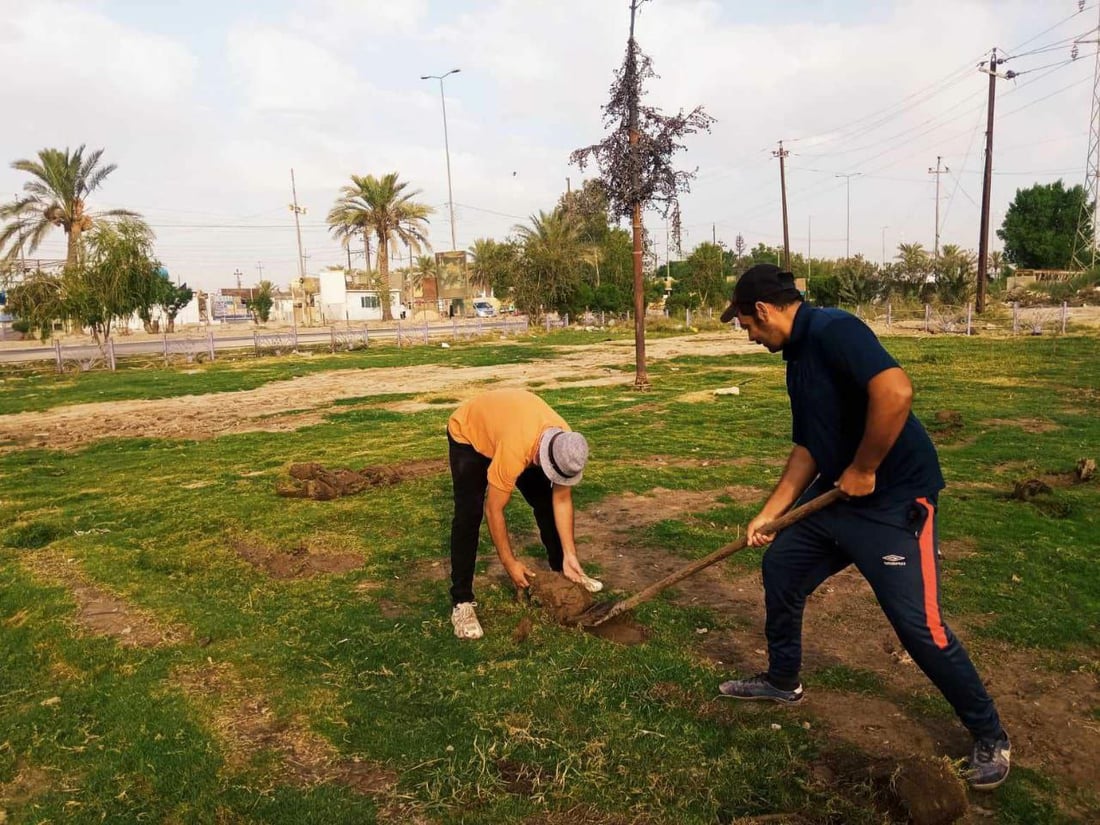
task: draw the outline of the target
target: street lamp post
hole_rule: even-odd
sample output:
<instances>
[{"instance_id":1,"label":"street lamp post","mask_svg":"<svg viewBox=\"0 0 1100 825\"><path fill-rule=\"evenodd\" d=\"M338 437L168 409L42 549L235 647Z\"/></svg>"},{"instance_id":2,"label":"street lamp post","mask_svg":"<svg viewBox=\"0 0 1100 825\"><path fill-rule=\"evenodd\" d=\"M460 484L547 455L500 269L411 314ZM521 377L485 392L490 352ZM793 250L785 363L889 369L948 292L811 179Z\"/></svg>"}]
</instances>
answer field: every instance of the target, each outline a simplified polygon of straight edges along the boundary
<instances>
[{"instance_id":1,"label":"street lamp post","mask_svg":"<svg viewBox=\"0 0 1100 825\"><path fill-rule=\"evenodd\" d=\"M462 70L455 68L441 76L429 75L421 76L421 80L434 79L439 81L444 130L446 163L448 186L448 204L449 208L452 240L452 251L457 251L453 195L451 179L451 171L449 155L449 140L447 124L445 100L443 85L443 79Z\"/></svg>"},{"instance_id":2,"label":"street lamp post","mask_svg":"<svg viewBox=\"0 0 1100 825\"><path fill-rule=\"evenodd\" d=\"M882 255L881 264L884 268L885 264L885 232L889 227L889 225L885 225L881 227L882 235Z\"/></svg>"},{"instance_id":3,"label":"street lamp post","mask_svg":"<svg viewBox=\"0 0 1100 825\"><path fill-rule=\"evenodd\" d=\"M850 181L851 177L858 176L863 173L855 172L857 173L846 173L836 174L835 177L842 177L846 179L847 189L847 213L846 222L847 226L846 235L846 258L850 258Z\"/></svg>"}]
</instances>

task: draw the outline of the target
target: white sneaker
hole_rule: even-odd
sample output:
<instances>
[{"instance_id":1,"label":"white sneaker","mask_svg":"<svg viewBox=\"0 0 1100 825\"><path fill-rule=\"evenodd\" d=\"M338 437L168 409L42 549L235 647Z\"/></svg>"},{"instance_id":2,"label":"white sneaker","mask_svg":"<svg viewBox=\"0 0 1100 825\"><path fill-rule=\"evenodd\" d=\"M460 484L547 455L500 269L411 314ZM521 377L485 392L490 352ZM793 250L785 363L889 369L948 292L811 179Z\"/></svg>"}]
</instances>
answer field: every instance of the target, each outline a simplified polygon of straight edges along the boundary
<instances>
[{"instance_id":1,"label":"white sneaker","mask_svg":"<svg viewBox=\"0 0 1100 825\"><path fill-rule=\"evenodd\" d=\"M456 637L460 639L480 639L483 635L483 630L475 612L476 602L465 602L455 605L452 611L451 619Z\"/></svg>"},{"instance_id":2,"label":"white sneaker","mask_svg":"<svg viewBox=\"0 0 1100 825\"><path fill-rule=\"evenodd\" d=\"M592 578L585 574L582 574L581 584L589 593L596 593L601 591L604 586L602 582L596 579Z\"/></svg>"}]
</instances>

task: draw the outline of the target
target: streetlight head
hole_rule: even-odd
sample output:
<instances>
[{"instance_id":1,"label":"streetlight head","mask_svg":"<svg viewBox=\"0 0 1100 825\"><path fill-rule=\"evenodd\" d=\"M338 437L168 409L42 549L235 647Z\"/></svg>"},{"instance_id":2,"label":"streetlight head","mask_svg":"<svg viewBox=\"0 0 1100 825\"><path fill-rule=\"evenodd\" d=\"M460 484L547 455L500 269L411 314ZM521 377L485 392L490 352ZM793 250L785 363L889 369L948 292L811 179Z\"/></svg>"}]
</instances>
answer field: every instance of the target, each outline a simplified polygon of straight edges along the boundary
<instances>
[{"instance_id":1,"label":"streetlight head","mask_svg":"<svg viewBox=\"0 0 1100 825\"><path fill-rule=\"evenodd\" d=\"M458 73L462 70L459 68L453 68L448 74Z\"/></svg>"},{"instance_id":2,"label":"streetlight head","mask_svg":"<svg viewBox=\"0 0 1100 825\"><path fill-rule=\"evenodd\" d=\"M420 79L424 80L425 79L433 79L433 76L427 75L423 76L420 76Z\"/></svg>"}]
</instances>

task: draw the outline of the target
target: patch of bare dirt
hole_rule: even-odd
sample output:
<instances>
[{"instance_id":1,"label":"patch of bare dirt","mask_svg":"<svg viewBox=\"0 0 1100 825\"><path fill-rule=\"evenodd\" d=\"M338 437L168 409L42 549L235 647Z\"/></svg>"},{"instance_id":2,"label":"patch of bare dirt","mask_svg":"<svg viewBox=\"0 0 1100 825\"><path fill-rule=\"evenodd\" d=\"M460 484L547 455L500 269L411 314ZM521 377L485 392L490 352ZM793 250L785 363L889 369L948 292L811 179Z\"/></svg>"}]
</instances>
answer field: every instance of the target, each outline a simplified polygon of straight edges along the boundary
<instances>
[{"instance_id":1,"label":"patch of bare dirt","mask_svg":"<svg viewBox=\"0 0 1100 825\"><path fill-rule=\"evenodd\" d=\"M606 365L633 362L633 343L624 341L561 347L551 360L472 367L433 365L329 371L271 383L251 390L157 399L80 404L4 416L6 443L0 446L0 452L35 446L70 450L103 438L170 438L202 440L232 433L259 431L290 431L322 422L332 403L338 399L443 392L456 395L472 386L491 383L495 387L558 386L560 382L572 387L632 382L632 372L612 372ZM660 361L685 355L731 355L754 352L757 348L746 340L719 333L657 340L647 342L647 358ZM577 381L578 374L600 376Z\"/></svg>"},{"instance_id":2,"label":"patch of bare dirt","mask_svg":"<svg viewBox=\"0 0 1100 825\"><path fill-rule=\"evenodd\" d=\"M15 774L10 782L0 783L0 800L5 804L16 806L20 806L30 802L40 795L48 792L56 788L58 784L56 778L46 770L26 763L21 760L17 762Z\"/></svg>"},{"instance_id":3,"label":"patch of bare dirt","mask_svg":"<svg viewBox=\"0 0 1100 825\"><path fill-rule=\"evenodd\" d=\"M367 489L396 484L405 481L440 474L448 470L448 461L442 458L411 460L396 464L365 467L358 471L345 468L328 469L316 462L293 464L289 469L290 482L277 482L276 489L277 494L284 497L310 498L321 502L355 494Z\"/></svg>"},{"instance_id":4,"label":"patch of bare dirt","mask_svg":"<svg viewBox=\"0 0 1100 825\"><path fill-rule=\"evenodd\" d=\"M259 754L275 753L279 758L275 771L269 775L273 786L279 782L288 781L306 787L324 783L342 784L354 792L365 795L391 795L399 777L395 771L373 762L340 758L332 743L308 728L304 719L279 717L265 696L261 684L242 678L230 665L209 663L199 667L179 668L174 672L175 680L192 701L204 709L203 718L221 743L227 766L236 771L246 769Z\"/></svg>"},{"instance_id":5,"label":"patch of bare dirt","mask_svg":"<svg viewBox=\"0 0 1100 825\"><path fill-rule=\"evenodd\" d=\"M231 541L231 547L236 554L254 567L277 579L298 579L307 578L320 574L340 574L361 568L365 564L362 556L356 553L333 552L324 547L311 547L303 543L288 549L273 547L259 540L247 538L236 538Z\"/></svg>"},{"instance_id":6,"label":"patch of bare dirt","mask_svg":"<svg viewBox=\"0 0 1100 825\"><path fill-rule=\"evenodd\" d=\"M592 561L600 565L602 579L610 590L635 592L688 564L687 558L638 545L630 540L631 533L638 528L666 519L685 520L721 505L719 500L725 496L739 502L761 502L766 494L764 490L743 486L732 486L706 491L671 490L656 488L643 495L629 493L604 499L588 510L577 513L575 530L582 563ZM722 565L714 565L681 582L669 593L673 600L685 604L728 605L730 586L722 574ZM731 534L730 541L738 537Z\"/></svg>"},{"instance_id":7,"label":"patch of bare dirt","mask_svg":"<svg viewBox=\"0 0 1100 825\"><path fill-rule=\"evenodd\" d=\"M564 811L540 813L525 818L521 821L521 825L656 825L656 821L642 815L609 814L587 805L580 805Z\"/></svg>"},{"instance_id":8,"label":"patch of bare dirt","mask_svg":"<svg viewBox=\"0 0 1100 825\"><path fill-rule=\"evenodd\" d=\"M1010 419L994 418L981 421L983 426L996 428L1013 427L1019 428L1028 433L1036 434L1050 432L1062 428L1057 423L1044 418L1020 418Z\"/></svg>"},{"instance_id":9,"label":"patch of bare dirt","mask_svg":"<svg viewBox=\"0 0 1100 825\"><path fill-rule=\"evenodd\" d=\"M24 565L36 578L62 586L68 590L77 606L75 622L90 634L113 637L120 645L131 647L152 647L183 642L192 638L188 628L163 622L149 611L134 606L118 595L109 592L89 582L78 564L58 552L44 549L25 554L21 558Z\"/></svg>"},{"instance_id":10,"label":"patch of bare dirt","mask_svg":"<svg viewBox=\"0 0 1100 825\"><path fill-rule=\"evenodd\" d=\"M665 455L650 455L639 457L631 462L634 467L651 466L681 468L694 468L740 466L784 466L785 459L740 457L736 458L726 458L710 456L706 457L688 457Z\"/></svg>"}]
</instances>

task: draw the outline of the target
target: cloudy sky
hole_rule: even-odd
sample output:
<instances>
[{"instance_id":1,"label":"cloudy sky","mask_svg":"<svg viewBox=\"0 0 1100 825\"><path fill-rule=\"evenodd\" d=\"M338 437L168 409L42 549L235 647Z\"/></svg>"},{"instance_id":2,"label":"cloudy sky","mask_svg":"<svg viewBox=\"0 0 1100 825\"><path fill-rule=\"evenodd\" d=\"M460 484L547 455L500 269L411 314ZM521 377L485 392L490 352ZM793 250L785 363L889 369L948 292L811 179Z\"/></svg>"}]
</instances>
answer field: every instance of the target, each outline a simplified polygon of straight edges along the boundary
<instances>
[{"instance_id":1,"label":"cloudy sky","mask_svg":"<svg viewBox=\"0 0 1100 825\"><path fill-rule=\"evenodd\" d=\"M570 179L575 187L584 175L568 163L568 152L602 137L601 104L624 49L629 19L627 0L273 0L261 4L220 0L105 0L78 2L0 0L0 111L0 198L16 194L24 179L7 165L47 147L103 147L117 167L92 206L132 208L144 214L157 232L157 253L174 276L206 288L256 283L260 275L285 285L297 272L289 170L295 170L309 271L347 260L324 226L324 216L349 175L397 171L433 206L432 239L436 250L451 248L439 83L419 78L460 68L445 84L458 247L481 237L502 238L531 212L551 207ZM1001 67L1021 75L998 84L992 205L995 228L1017 188L1061 178L1073 184L1084 181L1096 44L1082 43L1071 61L1073 38L1095 39L1097 0L1078 13L1077 0L650 0L639 15L637 37L659 71L648 100L668 110L702 104L717 121L711 133L692 138L680 164L699 170L691 194L684 198L685 249L714 236L730 244L740 232L749 244L782 242L776 141L787 147L791 247L818 256L843 256L847 242L846 199L850 187L850 247L876 260L900 241L933 243L936 156L951 170L941 176L941 241L977 249L987 78L975 68L994 45L1014 58ZM665 258L664 220L648 214L659 257ZM58 237L37 253L46 259L64 254Z\"/></svg>"}]
</instances>

